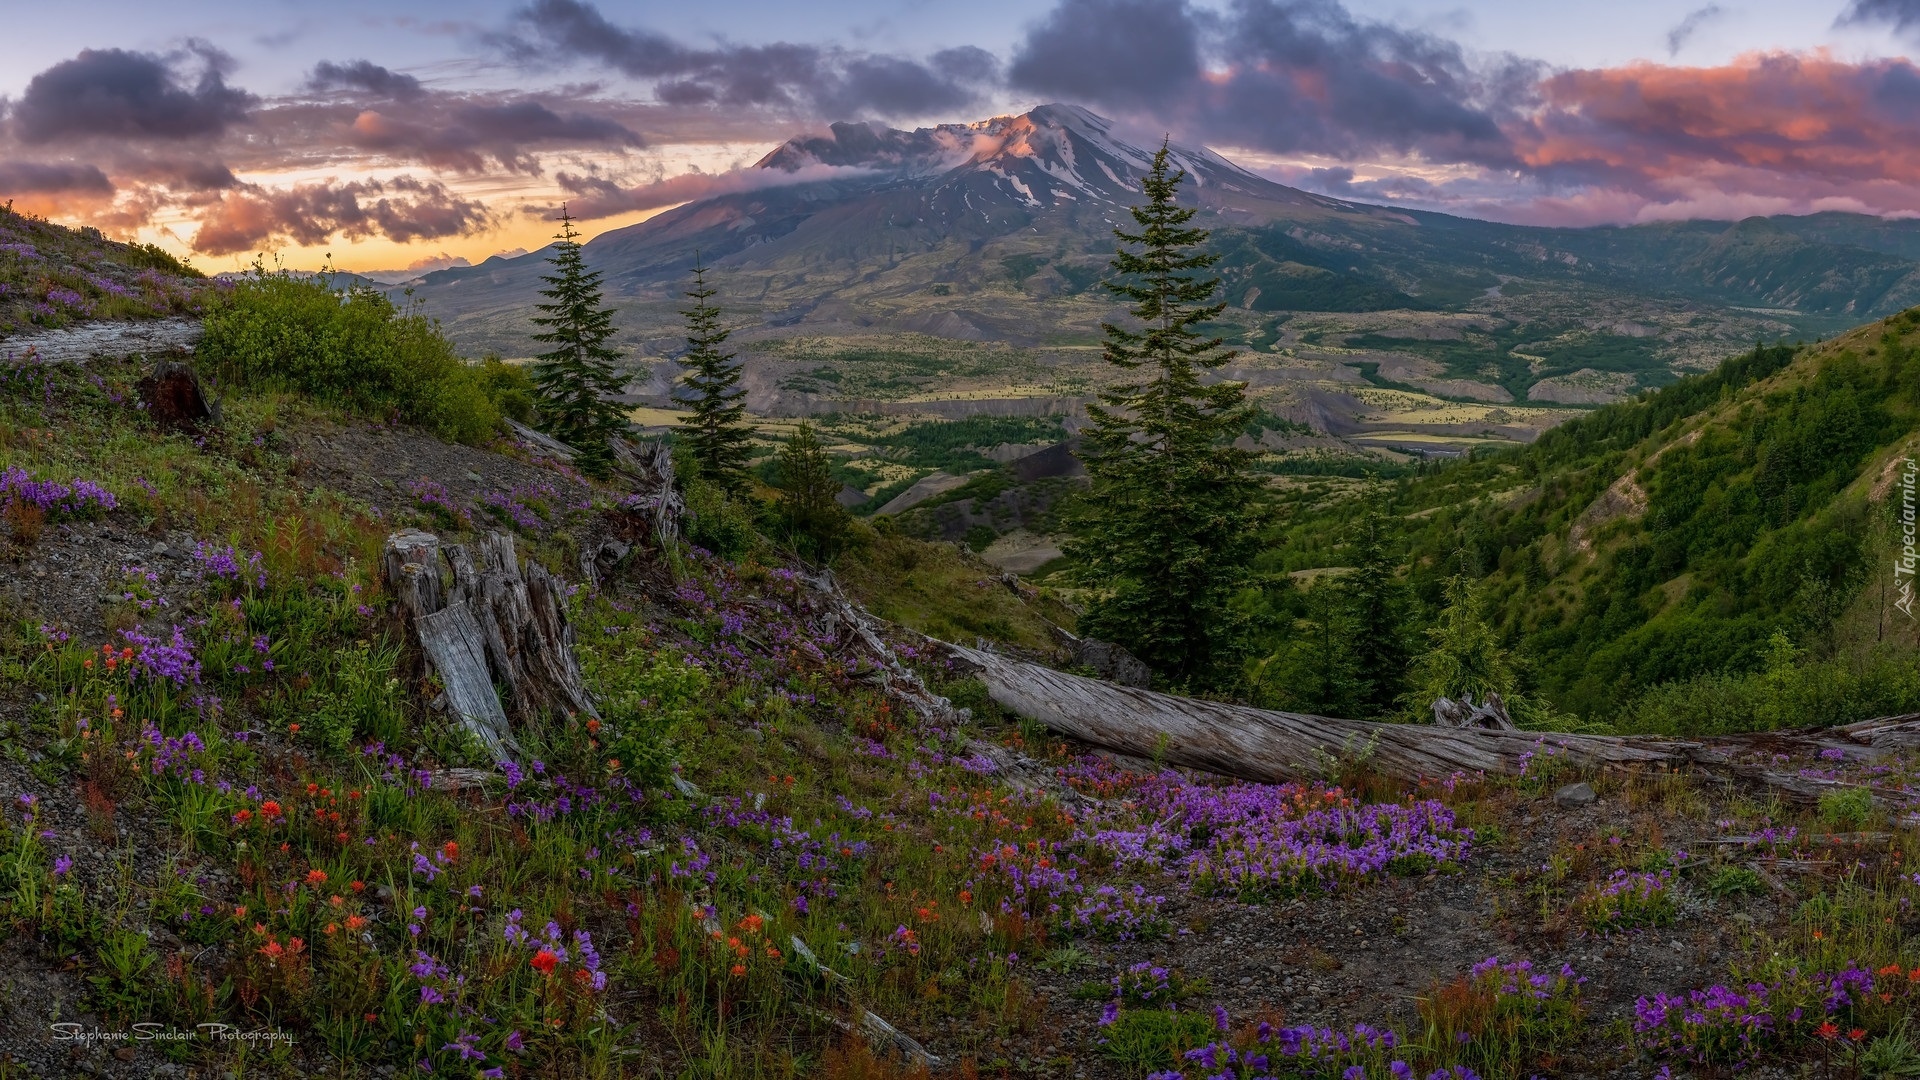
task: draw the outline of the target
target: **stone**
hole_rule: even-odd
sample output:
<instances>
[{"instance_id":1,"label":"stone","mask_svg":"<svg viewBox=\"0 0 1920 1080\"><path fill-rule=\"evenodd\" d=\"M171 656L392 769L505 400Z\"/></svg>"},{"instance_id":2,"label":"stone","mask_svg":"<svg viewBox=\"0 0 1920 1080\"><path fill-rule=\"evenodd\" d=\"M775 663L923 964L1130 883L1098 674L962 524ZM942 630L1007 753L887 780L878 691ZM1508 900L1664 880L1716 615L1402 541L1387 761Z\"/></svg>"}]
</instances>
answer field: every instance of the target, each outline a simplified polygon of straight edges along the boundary
<instances>
[{"instance_id":1,"label":"stone","mask_svg":"<svg viewBox=\"0 0 1920 1080\"><path fill-rule=\"evenodd\" d=\"M1556 791L1553 797L1556 804L1564 808L1576 808L1590 805L1597 801L1598 796L1591 786L1584 782L1564 786Z\"/></svg>"}]
</instances>

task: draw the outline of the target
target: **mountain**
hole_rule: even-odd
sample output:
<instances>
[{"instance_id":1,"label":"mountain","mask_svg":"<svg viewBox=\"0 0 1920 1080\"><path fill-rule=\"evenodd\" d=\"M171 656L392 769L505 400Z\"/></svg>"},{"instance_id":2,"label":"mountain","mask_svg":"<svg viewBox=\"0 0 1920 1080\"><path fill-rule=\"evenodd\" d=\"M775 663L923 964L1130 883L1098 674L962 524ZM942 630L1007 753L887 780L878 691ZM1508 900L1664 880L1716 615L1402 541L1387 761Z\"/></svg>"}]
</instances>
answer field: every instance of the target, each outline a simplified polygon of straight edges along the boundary
<instances>
[{"instance_id":1,"label":"mountain","mask_svg":"<svg viewBox=\"0 0 1920 1080\"><path fill-rule=\"evenodd\" d=\"M1620 399L1713 365L1755 341L1819 337L1920 301L1920 223L1840 214L1583 229L1524 227L1327 198L1266 180L1207 149L1169 142L1202 225L1212 229L1227 303L1218 331L1250 351L1235 376L1253 381L1273 413L1336 437L1454 403L1527 404L1541 413L1465 416L1400 431L1433 452L1483 431L1523 440L1565 417L1565 409ZM698 200L590 240L587 261L603 272L631 353L655 360L679 354L679 295L696 252L709 262L749 370L750 407L762 412L819 412L929 399L938 381L908 381L856 399L797 373L837 370L913 334L945 343L989 343L1027 351L1026 387L970 388L975 410L1020 414L1042 383L1051 397L1085 396L1104 375L1086 364L1104 322L1121 313L1100 284L1154 146L1131 141L1111 122L1080 107L1053 103L1016 116L906 131L846 122L781 143L756 163L754 189ZM527 320L545 258L538 253L426 274L414 292L466 348L522 357L533 352ZM665 405L672 372L653 371L636 398ZM1376 388L1419 394L1387 407Z\"/></svg>"}]
</instances>

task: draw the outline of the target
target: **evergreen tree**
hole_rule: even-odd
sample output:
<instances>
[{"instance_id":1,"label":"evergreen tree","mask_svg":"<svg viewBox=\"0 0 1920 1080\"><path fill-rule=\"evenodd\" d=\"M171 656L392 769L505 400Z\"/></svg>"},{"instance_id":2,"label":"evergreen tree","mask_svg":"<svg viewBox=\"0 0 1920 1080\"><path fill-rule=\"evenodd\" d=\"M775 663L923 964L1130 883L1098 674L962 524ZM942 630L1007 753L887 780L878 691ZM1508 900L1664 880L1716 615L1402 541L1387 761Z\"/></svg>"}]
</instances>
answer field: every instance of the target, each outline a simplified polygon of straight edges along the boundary
<instances>
[{"instance_id":1,"label":"evergreen tree","mask_svg":"<svg viewBox=\"0 0 1920 1080\"><path fill-rule=\"evenodd\" d=\"M1355 703L1365 716L1380 716L1393 711L1405 688L1410 652L1405 635L1406 591L1398 576L1399 566L1391 551L1391 525L1376 503L1385 494L1378 485L1371 485L1365 495L1369 506L1354 528L1347 545L1353 569L1337 581L1347 620L1344 652L1356 679Z\"/></svg>"},{"instance_id":2,"label":"evergreen tree","mask_svg":"<svg viewBox=\"0 0 1920 1080\"><path fill-rule=\"evenodd\" d=\"M1229 671L1246 621L1228 605L1257 549L1266 506L1264 485L1249 471L1252 455L1231 445L1254 413L1239 382L1202 383L1202 374L1233 357L1220 338L1203 337L1197 327L1221 313L1225 304L1213 302L1219 279L1197 277L1218 258L1199 251L1209 232L1187 226L1196 211L1175 202L1184 170L1172 171L1164 144L1143 184L1149 202L1131 211L1139 232L1115 231L1124 245L1114 256L1109 290L1128 299L1140 330L1105 324L1105 360L1123 370L1147 369L1146 381L1110 388L1088 410L1090 423L1081 454L1090 476L1090 489L1073 516L1068 552L1078 560L1085 580L1102 590L1080 625L1087 634L1119 642L1177 685L1215 684Z\"/></svg>"},{"instance_id":3,"label":"evergreen tree","mask_svg":"<svg viewBox=\"0 0 1920 1080\"><path fill-rule=\"evenodd\" d=\"M733 495L742 494L748 487L747 466L751 454L750 431L745 421L744 389L739 389L740 368L732 362L735 354L720 351L731 332L719 326L720 310L710 302L716 291L704 282L705 269L696 258L694 287L685 294L694 304L681 312L686 321L688 350L681 363L691 369L685 381L694 394L689 404L693 414L684 420L681 437L703 477Z\"/></svg>"},{"instance_id":4,"label":"evergreen tree","mask_svg":"<svg viewBox=\"0 0 1920 1080\"><path fill-rule=\"evenodd\" d=\"M780 452L778 465L781 491L781 512L794 543L817 557L831 558L838 550L847 526L847 511L836 501L841 485L831 476L831 461L817 440L810 425L802 423Z\"/></svg>"},{"instance_id":5,"label":"evergreen tree","mask_svg":"<svg viewBox=\"0 0 1920 1080\"><path fill-rule=\"evenodd\" d=\"M1512 715L1515 710L1516 668L1485 613L1485 591L1461 574L1449 579L1445 589L1446 603L1437 624L1426 631L1431 646L1414 665L1411 690L1404 700L1408 711L1415 720L1431 720L1430 705L1441 696L1458 702L1471 693L1475 701L1484 703L1491 692L1500 694Z\"/></svg>"},{"instance_id":6,"label":"evergreen tree","mask_svg":"<svg viewBox=\"0 0 1920 1080\"><path fill-rule=\"evenodd\" d=\"M1335 585L1323 581L1303 590L1299 598L1301 609L1298 619L1291 619L1289 636L1275 652L1249 667L1248 687L1253 703L1262 707L1321 715L1347 717L1355 715L1368 685L1362 672L1356 670L1351 645L1353 629L1346 599Z\"/></svg>"},{"instance_id":7,"label":"evergreen tree","mask_svg":"<svg viewBox=\"0 0 1920 1080\"><path fill-rule=\"evenodd\" d=\"M544 314L533 317L534 324L547 329L533 338L555 348L538 356L532 372L544 431L576 449L575 463L586 475L605 476L611 469L613 459L608 439L626 430L626 412L612 400L626 381L614 367L619 355L605 344L613 333L611 309L603 307L600 272L586 269L578 236L564 207L556 252L549 259L556 271L542 278L549 286L541 291L550 301L536 306Z\"/></svg>"}]
</instances>

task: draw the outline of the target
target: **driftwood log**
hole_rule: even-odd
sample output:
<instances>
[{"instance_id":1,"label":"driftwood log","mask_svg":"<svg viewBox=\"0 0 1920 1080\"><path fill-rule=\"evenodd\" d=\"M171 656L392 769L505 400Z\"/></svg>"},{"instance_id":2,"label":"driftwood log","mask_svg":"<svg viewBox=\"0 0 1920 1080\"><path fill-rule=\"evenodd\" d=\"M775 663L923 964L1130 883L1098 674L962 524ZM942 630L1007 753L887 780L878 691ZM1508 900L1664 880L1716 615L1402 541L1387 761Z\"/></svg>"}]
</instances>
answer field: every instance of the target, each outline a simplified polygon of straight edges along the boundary
<instances>
[{"instance_id":1,"label":"driftwood log","mask_svg":"<svg viewBox=\"0 0 1920 1080\"><path fill-rule=\"evenodd\" d=\"M1465 774L1518 774L1535 758L1550 756L1584 768L1689 769L1774 788L1789 796L1810 799L1848 783L1776 769L1775 755L1837 751L1841 760L1864 761L1893 751L1920 747L1920 713L1831 728L1690 740L1645 736L1604 736L1533 732L1494 727L1453 727L1365 722L1283 712L1157 693L1077 676L981 650L947 646L950 657L982 679L995 703L1095 747L1246 780L1277 782L1323 779L1340 763L1363 763L1369 771L1410 783Z\"/></svg>"},{"instance_id":2,"label":"driftwood log","mask_svg":"<svg viewBox=\"0 0 1920 1080\"><path fill-rule=\"evenodd\" d=\"M408 528L390 535L383 553L383 572L433 672L446 691L442 707L498 757L506 757L513 745L511 721L528 719L555 711L598 717L574 653L575 634L565 615L565 586L537 562L528 559L523 570L510 534L494 533L477 542L478 559L461 544L443 545L435 535ZM496 684L506 692L504 706Z\"/></svg>"}]
</instances>

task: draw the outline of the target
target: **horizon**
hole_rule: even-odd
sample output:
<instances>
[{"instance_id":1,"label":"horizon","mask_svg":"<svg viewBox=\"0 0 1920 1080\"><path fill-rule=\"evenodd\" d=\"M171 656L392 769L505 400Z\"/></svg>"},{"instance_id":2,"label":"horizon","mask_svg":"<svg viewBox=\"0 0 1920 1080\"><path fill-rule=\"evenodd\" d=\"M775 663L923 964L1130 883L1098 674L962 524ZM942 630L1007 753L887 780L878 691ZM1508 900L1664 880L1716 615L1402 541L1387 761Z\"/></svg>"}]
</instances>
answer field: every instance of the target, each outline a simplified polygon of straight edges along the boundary
<instances>
[{"instance_id":1,"label":"horizon","mask_svg":"<svg viewBox=\"0 0 1920 1080\"><path fill-rule=\"evenodd\" d=\"M581 0L537 0L533 4L415 5L401 16L353 3L325 26L277 8L234 17L217 2L190 3L159 13L111 1L82 6L103 18L20 17L0 87L0 198L53 220L159 245L215 273L242 268L264 251L293 266L376 274L417 273L543 248L560 202L593 207L581 230L595 237L728 187L784 140L844 120L908 129L1022 113L1043 101L1080 105L1133 132L1165 132L1274 181L1335 198L1521 224L1577 226L1840 212L1919 217L1920 0L1837 0L1821 5L1631 4L1605 18L1490 0L1460 6L1244 0L1218 7L1161 0L1063 0L1050 6L990 5L970 20L882 5L776 11L745 0L640 21ZM727 35L728 25L754 25L758 38Z\"/></svg>"}]
</instances>

